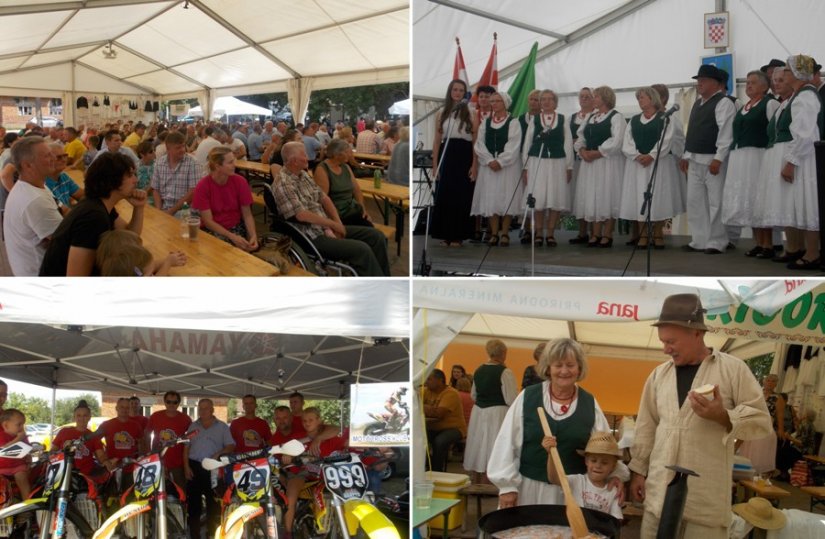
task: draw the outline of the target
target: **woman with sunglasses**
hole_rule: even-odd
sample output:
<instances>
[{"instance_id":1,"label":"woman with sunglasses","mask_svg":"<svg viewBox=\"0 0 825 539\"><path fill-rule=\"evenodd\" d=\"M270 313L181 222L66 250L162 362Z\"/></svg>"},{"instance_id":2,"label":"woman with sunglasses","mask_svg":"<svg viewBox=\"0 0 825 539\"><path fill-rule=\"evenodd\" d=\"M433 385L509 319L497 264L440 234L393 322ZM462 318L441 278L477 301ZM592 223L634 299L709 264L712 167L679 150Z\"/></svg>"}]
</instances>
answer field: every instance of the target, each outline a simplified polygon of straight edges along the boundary
<instances>
[{"instance_id":1,"label":"woman with sunglasses","mask_svg":"<svg viewBox=\"0 0 825 539\"><path fill-rule=\"evenodd\" d=\"M152 434L152 449L156 449L164 441L174 439L185 434L192 422L190 417L178 410L181 400L180 394L175 391L167 391L164 395L163 401L166 409L155 412L149 417L148 429ZM186 482L183 470L183 445L176 445L169 448L164 456L167 469L178 486L185 488Z\"/></svg>"}]
</instances>

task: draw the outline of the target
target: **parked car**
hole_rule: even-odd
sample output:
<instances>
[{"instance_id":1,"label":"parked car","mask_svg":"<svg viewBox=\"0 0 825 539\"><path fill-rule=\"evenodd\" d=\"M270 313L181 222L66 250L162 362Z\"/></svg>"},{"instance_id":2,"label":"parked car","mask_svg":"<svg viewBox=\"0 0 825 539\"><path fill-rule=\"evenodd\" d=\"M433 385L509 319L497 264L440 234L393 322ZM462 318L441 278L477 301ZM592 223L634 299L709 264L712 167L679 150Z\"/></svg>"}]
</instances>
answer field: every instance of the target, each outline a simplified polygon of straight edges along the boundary
<instances>
[{"instance_id":1,"label":"parked car","mask_svg":"<svg viewBox=\"0 0 825 539\"><path fill-rule=\"evenodd\" d=\"M31 117L30 121L43 127L47 127L49 128L53 127L57 127L62 124L62 120L51 116L42 116L42 125L36 117Z\"/></svg>"}]
</instances>

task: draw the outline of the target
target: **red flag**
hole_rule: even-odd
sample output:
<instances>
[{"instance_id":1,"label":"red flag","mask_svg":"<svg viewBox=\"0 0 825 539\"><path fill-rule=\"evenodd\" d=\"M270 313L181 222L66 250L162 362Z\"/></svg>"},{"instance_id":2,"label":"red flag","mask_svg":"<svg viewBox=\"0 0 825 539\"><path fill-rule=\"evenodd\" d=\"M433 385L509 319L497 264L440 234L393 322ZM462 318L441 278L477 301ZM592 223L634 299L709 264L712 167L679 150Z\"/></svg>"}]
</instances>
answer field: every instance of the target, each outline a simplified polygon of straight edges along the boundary
<instances>
[{"instance_id":1,"label":"red flag","mask_svg":"<svg viewBox=\"0 0 825 539\"><path fill-rule=\"evenodd\" d=\"M490 56L486 65L483 73L476 87L483 86L492 86L497 89L498 82L497 55L497 33L494 33L494 41ZM473 94L471 102L476 103L477 101L477 94Z\"/></svg>"},{"instance_id":2,"label":"red flag","mask_svg":"<svg viewBox=\"0 0 825 539\"><path fill-rule=\"evenodd\" d=\"M453 80L463 80L469 92L469 80L466 71L465 63L463 57L458 36L456 37L457 50L454 63L453 74Z\"/></svg>"}]
</instances>

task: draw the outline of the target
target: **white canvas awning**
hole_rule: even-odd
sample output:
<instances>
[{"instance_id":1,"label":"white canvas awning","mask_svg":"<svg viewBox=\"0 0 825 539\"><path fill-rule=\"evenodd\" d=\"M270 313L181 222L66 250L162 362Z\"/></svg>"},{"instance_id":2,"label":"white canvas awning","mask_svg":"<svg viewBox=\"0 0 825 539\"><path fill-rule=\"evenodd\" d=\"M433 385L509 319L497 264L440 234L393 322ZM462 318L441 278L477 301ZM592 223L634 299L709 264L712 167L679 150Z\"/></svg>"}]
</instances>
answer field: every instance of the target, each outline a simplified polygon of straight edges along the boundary
<instances>
[{"instance_id":1,"label":"white canvas awning","mask_svg":"<svg viewBox=\"0 0 825 539\"><path fill-rule=\"evenodd\" d=\"M213 105L212 114L213 117L247 115L255 115L272 116L272 111L268 109L243 101L232 96L224 96L216 99ZM203 110L201 106L197 106L189 109L189 115L203 117Z\"/></svg>"},{"instance_id":2,"label":"white canvas awning","mask_svg":"<svg viewBox=\"0 0 825 539\"><path fill-rule=\"evenodd\" d=\"M76 95L113 94L128 96L162 96L168 99L199 96L210 102L220 96L289 91L288 82L312 79L312 90L409 81L409 3L405 0L294 2L287 0L12 0L0 2L0 95L44 97L62 97L73 104ZM114 54L104 55L110 44ZM71 106L63 114L71 119Z\"/></svg>"},{"instance_id":3,"label":"white canvas awning","mask_svg":"<svg viewBox=\"0 0 825 539\"><path fill-rule=\"evenodd\" d=\"M337 398L348 393L348 386L354 382L408 381L409 283L389 280L288 280L242 279L221 281L219 287L206 280L168 281L163 279L89 280L46 279L0 283L0 377L61 389L119 390L149 394L174 389L188 395L236 397L249 392L263 397L281 397L297 389L311 398Z\"/></svg>"}]
</instances>

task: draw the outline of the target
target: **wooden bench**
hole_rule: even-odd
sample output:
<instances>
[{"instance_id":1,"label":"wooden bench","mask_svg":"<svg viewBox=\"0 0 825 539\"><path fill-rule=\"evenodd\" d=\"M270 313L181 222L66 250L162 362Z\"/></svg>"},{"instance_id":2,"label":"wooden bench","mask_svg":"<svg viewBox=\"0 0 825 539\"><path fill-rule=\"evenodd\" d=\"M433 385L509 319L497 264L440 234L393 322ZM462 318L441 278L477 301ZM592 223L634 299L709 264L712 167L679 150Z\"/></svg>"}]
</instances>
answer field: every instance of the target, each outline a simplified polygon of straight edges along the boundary
<instances>
[{"instance_id":1,"label":"wooden bench","mask_svg":"<svg viewBox=\"0 0 825 539\"><path fill-rule=\"evenodd\" d=\"M750 493L755 493L755 495L768 499L775 507L779 507L779 500L782 498L788 497L792 494L790 492L774 485L763 484L748 480L742 480L738 482L743 488L745 492L745 501L751 497Z\"/></svg>"},{"instance_id":2,"label":"wooden bench","mask_svg":"<svg viewBox=\"0 0 825 539\"><path fill-rule=\"evenodd\" d=\"M499 490L495 485L489 484L471 484L459 490L458 494L462 496L465 500L465 507L469 507L469 497L476 497L476 518L479 519L482 515L481 510L482 498L487 497L492 497L497 498L499 495ZM466 510L465 512L465 523L466 521Z\"/></svg>"},{"instance_id":3,"label":"wooden bench","mask_svg":"<svg viewBox=\"0 0 825 539\"><path fill-rule=\"evenodd\" d=\"M804 493L810 495L810 512L813 512L815 507L820 504L825 507L825 486L804 486L799 489Z\"/></svg>"}]
</instances>

